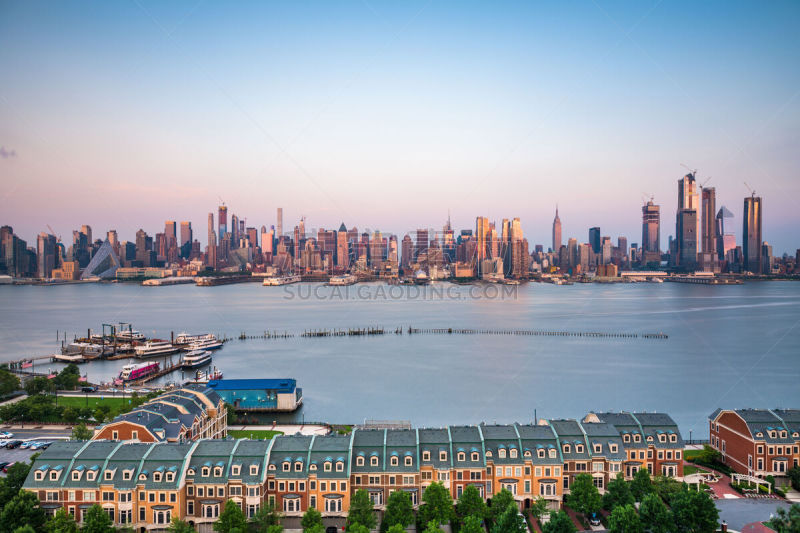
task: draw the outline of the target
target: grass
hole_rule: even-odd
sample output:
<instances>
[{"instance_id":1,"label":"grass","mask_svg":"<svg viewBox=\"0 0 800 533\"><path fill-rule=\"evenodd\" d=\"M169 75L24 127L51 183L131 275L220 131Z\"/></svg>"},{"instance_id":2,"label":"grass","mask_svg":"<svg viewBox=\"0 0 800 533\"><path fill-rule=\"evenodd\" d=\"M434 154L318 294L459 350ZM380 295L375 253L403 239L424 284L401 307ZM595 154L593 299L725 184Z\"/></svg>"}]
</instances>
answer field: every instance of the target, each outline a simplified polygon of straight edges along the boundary
<instances>
[{"instance_id":1,"label":"grass","mask_svg":"<svg viewBox=\"0 0 800 533\"><path fill-rule=\"evenodd\" d=\"M684 452L684 456L685 460L689 461L693 461L701 454L703 450L697 450L691 449L693 450L685 450Z\"/></svg>"},{"instance_id":2,"label":"grass","mask_svg":"<svg viewBox=\"0 0 800 533\"><path fill-rule=\"evenodd\" d=\"M131 395L127 395L124 399L120 396L115 397L111 396L105 397L101 400L99 396L89 396L87 405L87 398L74 396L67 397L61 396L58 397L58 405L66 407L71 407L75 409L79 409L88 407L93 410L101 405L105 405L113 410L117 410L124 405L128 405Z\"/></svg>"},{"instance_id":3,"label":"grass","mask_svg":"<svg viewBox=\"0 0 800 533\"><path fill-rule=\"evenodd\" d=\"M283 435L283 432L279 431L267 430L229 430L228 433L230 437L237 438L242 438L257 439L261 440L270 439L276 435Z\"/></svg>"},{"instance_id":4,"label":"grass","mask_svg":"<svg viewBox=\"0 0 800 533\"><path fill-rule=\"evenodd\" d=\"M693 465L684 465L684 476L697 473L699 472L702 473L708 473L708 471L706 470Z\"/></svg>"}]
</instances>

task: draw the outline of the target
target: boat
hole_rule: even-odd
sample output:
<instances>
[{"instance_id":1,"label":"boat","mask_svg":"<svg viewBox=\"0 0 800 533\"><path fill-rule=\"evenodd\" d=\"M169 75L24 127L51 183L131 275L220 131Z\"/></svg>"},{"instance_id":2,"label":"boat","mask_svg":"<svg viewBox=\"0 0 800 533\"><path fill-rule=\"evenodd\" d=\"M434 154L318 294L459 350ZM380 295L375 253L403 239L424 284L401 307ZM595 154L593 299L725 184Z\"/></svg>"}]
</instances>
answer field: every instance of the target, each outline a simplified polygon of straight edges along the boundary
<instances>
[{"instance_id":1,"label":"boat","mask_svg":"<svg viewBox=\"0 0 800 533\"><path fill-rule=\"evenodd\" d=\"M113 353L113 347L106 345L104 346L86 342L74 342L62 347L61 354L70 356L75 355L79 355L90 358L96 358L105 355L109 355Z\"/></svg>"},{"instance_id":2,"label":"boat","mask_svg":"<svg viewBox=\"0 0 800 533\"><path fill-rule=\"evenodd\" d=\"M116 334L117 340L134 341L144 341L145 337L143 334L136 330L120 329Z\"/></svg>"},{"instance_id":3,"label":"boat","mask_svg":"<svg viewBox=\"0 0 800 533\"><path fill-rule=\"evenodd\" d=\"M83 363L87 361L82 353L70 353L68 354L53 354L51 358L53 362L71 363L76 364Z\"/></svg>"},{"instance_id":4,"label":"boat","mask_svg":"<svg viewBox=\"0 0 800 533\"><path fill-rule=\"evenodd\" d=\"M195 374L195 378L194 382L201 383L206 383L209 381L222 379L223 373L216 367L207 371L198 370Z\"/></svg>"},{"instance_id":5,"label":"boat","mask_svg":"<svg viewBox=\"0 0 800 533\"><path fill-rule=\"evenodd\" d=\"M126 382L133 381L144 378L158 372L159 370L159 362L152 362L150 363L137 363L125 365L119 375L119 380Z\"/></svg>"},{"instance_id":6,"label":"boat","mask_svg":"<svg viewBox=\"0 0 800 533\"><path fill-rule=\"evenodd\" d=\"M208 333L207 334L193 335L183 332L175 338L174 344L179 345L186 345L194 343L200 341L208 341L206 340L216 341L217 339L215 335Z\"/></svg>"},{"instance_id":7,"label":"boat","mask_svg":"<svg viewBox=\"0 0 800 533\"><path fill-rule=\"evenodd\" d=\"M184 354L181 361L181 366L187 369L196 368L207 365L211 362L211 355L210 351L204 350L193 350Z\"/></svg>"},{"instance_id":8,"label":"boat","mask_svg":"<svg viewBox=\"0 0 800 533\"><path fill-rule=\"evenodd\" d=\"M332 276L329 281L328 284L332 286L346 286L355 284L357 281L357 277L351 274L346 274L344 275L340 275Z\"/></svg>"},{"instance_id":9,"label":"boat","mask_svg":"<svg viewBox=\"0 0 800 533\"><path fill-rule=\"evenodd\" d=\"M425 285L430 284L431 281L427 274L423 270L419 270L414 276L413 280L414 284L421 285Z\"/></svg>"},{"instance_id":10,"label":"boat","mask_svg":"<svg viewBox=\"0 0 800 533\"><path fill-rule=\"evenodd\" d=\"M135 355L141 358L154 357L168 355L176 353L180 349L169 342L156 340L150 340L143 345L135 347Z\"/></svg>"},{"instance_id":11,"label":"boat","mask_svg":"<svg viewBox=\"0 0 800 533\"><path fill-rule=\"evenodd\" d=\"M190 342L186 349L191 351L198 350L213 350L220 349L224 343L212 335L212 338L202 339Z\"/></svg>"},{"instance_id":12,"label":"boat","mask_svg":"<svg viewBox=\"0 0 800 533\"><path fill-rule=\"evenodd\" d=\"M509 285L519 285L520 283L520 281L519 280L511 279L505 279L501 281L502 284Z\"/></svg>"},{"instance_id":13,"label":"boat","mask_svg":"<svg viewBox=\"0 0 800 533\"><path fill-rule=\"evenodd\" d=\"M264 286L277 286L295 283L299 282L303 279L298 275L289 275L291 276L275 277L270 277L264 278L263 283Z\"/></svg>"}]
</instances>

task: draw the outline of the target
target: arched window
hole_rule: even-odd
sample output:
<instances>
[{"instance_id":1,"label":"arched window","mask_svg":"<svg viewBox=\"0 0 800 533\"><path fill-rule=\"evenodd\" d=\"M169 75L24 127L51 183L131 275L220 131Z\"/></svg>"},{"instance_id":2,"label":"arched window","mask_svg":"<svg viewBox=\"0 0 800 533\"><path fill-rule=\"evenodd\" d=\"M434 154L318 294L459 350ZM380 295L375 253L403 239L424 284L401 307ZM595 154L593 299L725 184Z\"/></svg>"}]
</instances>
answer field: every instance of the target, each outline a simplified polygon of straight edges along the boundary
<instances>
[{"instance_id":1,"label":"arched window","mask_svg":"<svg viewBox=\"0 0 800 533\"><path fill-rule=\"evenodd\" d=\"M377 466L378 464L378 458L377 456L373 456L370 458L370 462L371 466Z\"/></svg>"},{"instance_id":2,"label":"arched window","mask_svg":"<svg viewBox=\"0 0 800 533\"><path fill-rule=\"evenodd\" d=\"M458 452L457 456L457 460L460 461L464 461L466 460L466 456L465 452Z\"/></svg>"},{"instance_id":3,"label":"arched window","mask_svg":"<svg viewBox=\"0 0 800 533\"><path fill-rule=\"evenodd\" d=\"M344 469L344 463L341 461L337 461L336 464L336 471L338 472L342 472Z\"/></svg>"},{"instance_id":4,"label":"arched window","mask_svg":"<svg viewBox=\"0 0 800 533\"><path fill-rule=\"evenodd\" d=\"M326 472L330 472L332 469L332 465L330 461L325 461L324 464L324 471Z\"/></svg>"},{"instance_id":5,"label":"arched window","mask_svg":"<svg viewBox=\"0 0 800 533\"><path fill-rule=\"evenodd\" d=\"M498 457L501 458L501 459L506 457L506 450L503 448L499 448L498 451Z\"/></svg>"},{"instance_id":6,"label":"arched window","mask_svg":"<svg viewBox=\"0 0 800 533\"><path fill-rule=\"evenodd\" d=\"M410 455L405 457L405 466L412 466L413 464L413 460L411 456Z\"/></svg>"},{"instance_id":7,"label":"arched window","mask_svg":"<svg viewBox=\"0 0 800 533\"><path fill-rule=\"evenodd\" d=\"M510 458L517 458L518 456L518 452L516 448L511 448L509 451Z\"/></svg>"},{"instance_id":8,"label":"arched window","mask_svg":"<svg viewBox=\"0 0 800 533\"><path fill-rule=\"evenodd\" d=\"M571 447L569 444L565 443L564 445L563 443L563 452L566 453L570 453L571 449Z\"/></svg>"},{"instance_id":9,"label":"arched window","mask_svg":"<svg viewBox=\"0 0 800 533\"><path fill-rule=\"evenodd\" d=\"M358 466L364 466L364 457L362 456L358 456L356 460L357 467Z\"/></svg>"},{"instance_id":10,"label":"arched window","mask_svg":"<svg viewBox=\"0 0 800 533\"><path fill-rule=\"evenodd\" d=\"M397 456L392 456L390 460L391 467L392 466L398 466L399 464L399 460Z\"/></svg>"}]
</instances>

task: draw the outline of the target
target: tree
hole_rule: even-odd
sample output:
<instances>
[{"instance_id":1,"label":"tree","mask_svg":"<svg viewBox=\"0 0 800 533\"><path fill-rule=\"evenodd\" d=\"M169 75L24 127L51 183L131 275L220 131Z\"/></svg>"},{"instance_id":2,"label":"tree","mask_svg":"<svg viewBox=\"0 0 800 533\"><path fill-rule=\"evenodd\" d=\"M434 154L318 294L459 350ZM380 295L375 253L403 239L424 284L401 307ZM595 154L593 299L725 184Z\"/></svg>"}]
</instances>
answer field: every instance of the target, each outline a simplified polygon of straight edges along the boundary
<instances>
[{"instance_id":1,"label":"tree","mask_svg":"<svg viewBox=\"0 0 800 533\"><path fill-rule=\"evenodd\" d=\"M45 525L45 531L48 533L78 533L78 526L73 517L67 513L66 508L60 507L56 513Z\"/></svg>"},{"instance_id":2,"label":"tree","mask_svg":"<svg viewBox=\"0 0 800 533\"><path fill-rule=\"evenodd\" d=\"M169 526L167 529L170 533L194 533L195 531L193 527L187 522L177 517L173 517Z\"/></svg>"},{"instance_id":3,"label":"tree","mask_svg":"<svg viewBox=\"0 0 800 533\"><path fill-rule=\"evenodd\" d=\"M15 375L6 368L0 368L0 396L5 396L14 392L20 389L20 382L17 376Z\"/></svg>"},{"instance_id":4,"label":"tree","mask_svg":"<svg viewBox=\"0 0 800 533\"><path fill-rule=\"evenodd\" d=\"M247 521L241 509L237 503L229 499L225 503L223 511L221 512L217 521L213 524L213 529L221 533L240 533L245 531L247 526Z\"/></svg>"},{"instance_id":5,"label":"tree","mask_svg":"<svg viewBox=\"0 0 800 533\"><path fill-rule=\"evenodd\" d=\"M435 520L432 520L428 522L426 527L423 533L444 533L444 531L438 526L440 526L439 522Z\"/></svg>"},{"instance_id":6,"label":"tree","mask_svg":"<svg viewBox=\"0 0 800 533\"><path fill-rule=\"evenodd\" d=\"M418 523L429 526L429 522L435 521L437 529L440 524L448 524L454 518L455 514L452 499L448 490L440 482L434 482L426 488L422 496L423 505L420 507L418 515ZM418 530L423 528L418 527Z\"/></svg>"},{"instance_id":7,"label":"tree","mask_svg":"<svg viewBox=\"0 0 800 533\"><path fill-rule=\"evenodd\" d=\"M707 444L703 444L703 448L697 455L695 461L702 464L711 465L719 461L721 457L721 453Z\"/></svg>"},{"instance_id":8,"label":"tree","mask_svg":"<svg viewBox=\"0 0 800 533\"><path fill-rule=\"evenodd\" d=\"M39 506L38 498L34 493L20 489L18 493L5 505L0 513L0 533L8 533L12 532L18 528L27 525L31 526L38 531L42 529L46 520L45 513Z\"/></svg>"},{"instance_id":9,"label":"tree","mask_svg":"<svg viewBox=\"0 0 800 533\"><path fill-rule=\"evenodd\" d=\"M71 438L73 440L90 440L94 434L89 430L84 423L81 423L73 427Z\"/></svg>"},{"instance_id":10,"label":"tree","mask_svg":"<svg viewBox=\"0 0 800 533\"><path fill-rule=\"evenodd\" d=\"M613 510L609 518L609 533L642 533L644 532L640 518L632 504L627 504L616 506Z\"/></svg>"},{"instance_id":11,"label":"tree","mask_svg":"<svg viewBox=\"0 0 800 533\"><path fill-rule=\"evenodd\" d=\"M705 492L701 492L685 490L674 495L670 502L673 518L677 531L697 533L712 533L716 530L719 519L719 513L713 501Z\"/></svg>"},{"instance_id":12,"label":"tree","mask_svg":"<svg viewBox=\"0 0 800 533\"><path fill-rule=\"evenodd\" d=\"M347 521L347 530L351 532L351 526L357 524L364 526L369 530L375 528L377 521L375 516L373 504L369 497L367 491L363 489L358 489L352 498L350 504Z\"/></svg>"},{"instance_id":13,"label":"tree","mask_svg":"<svg viewBox=\"0 0 800 533\"><path fill-rule=\"evenodd\" d=\"M82 533L114 533L113 522L111 518L101 506L97 504L94 504L87 510L81 530Z\"/></svg>"},{"instance_id":14,"label":"tree","mask_svg":"<svg viewBox=\"0 0 800 533\"><path fill-rule=\"evenodd\" d=\"M309 528L305 530L304 529L304 533L325 533L326 528L325 527L322 523L318 523L313 525Z\"/></svg>"},{"instance_id":15,"label":"tree","mask_svg":"<svg viewBox=\"0 0 800 533\"><path fill-rule=\"evenodd\" d=\"M800 491L800 466L795 466L790 469L787 473L788 476L791 481L791 484L794 489Z\"/></svg>"},{"instance_id":16,"label":"tree","mask_svg":"<svg viewBox=\"0 0 800 533\"><path fill-rule=\"evenodd\" d=\"M275 524L268 526L266 530L266 533L283 533L284 529L282 525L278 524Z\"/></svg>"},{"instance_id":17,"label":"tree","mask_svg":"<svg viewBox=\"0 0 800 533\"><path fill-rule=\"evenodd\" d=\"M23 462L16 462L8 471L5 477L0 478L0 510L6 506L14 497L18 495L23 484L28 475L31 466Z\"/></svg>"},{"instance_id":18,"label":"tree","mask_svg":"<svg viewBox=\"0 0 800 533\"><path fill-rule=\"evenodd\" d=\"M511 503L499 517L492 528L492 533L527 533L527 526L515 503Z\"/></svg>"},{"instance_id":19,"label":"tree","mask_svg":"<svg viewBox=\"0 0 800 533\"><path fill-rule=\"evenodd\" d=\"M413 509L413 505L410 494L405 491L399 490L391 493L388 499L385 513L381 525L381 531L387 531L391 526L400 525L402 530L414 523L415 517Z\"/></svg>"},{"instance_id":20,"label":"tree","mask_svg":"<svg viewBox=\"0 0 800 533\"><path fill-rule=\"evenodd\" d=\"M577 530L569 516L563 511L559 511L555 512L551 512L549 521L542 525L542 533L575 533Z\"/></svg>"},{"instance_id":21,"label":"tree","mask_svg":"<svg viewBox=\"0 0 800 533\"><path fill-rule=\"evenodd\" d=\"M489 514L493 522L497 521L502 514L509 506L515 502L514 497L508 489L503 488L499 493L493 496L489 510Z\"/></svg>"},{"instance_id":22,"label":"tree","mask_svg":"<svg viewBox=\"0 0 800 533\"><path fill-rule=\"evenodd\" d=\"M642 503L639 507L639 518L641 518L643 528L651 533L670 533L675 530L672 526L672 515L659 494L652 493L642 498Z\"/></svg>"},{"instance_id":23,"label":"tree","mask_svg":"<svg viewBox=\"0 0 800 533\"><path fill-rule=\"evenodd\" d=\"M630 489L635 501L641 502L643 497L653 491L653 489L649 471L643 468L637 471L631 483Z\"/></svg>"},{"instance_id":24,"label":"tree","mask_svg":"<svg viewBox=\"0 0 800 533\"><path fill-rule=\"evenodd\" d=\"M53 379L55 386L62 390L74 390L78 385L80 377L80 372L77 365L71 363L68 365Z\"/></svg>"},{"instance_id":25,"label":"tree","mask_svg":"<svg viewBox=\"0 0 800 533\"><path fill-rule=\"evenodd\" d=\"M777 508L775 515L768 524L779 533L800 533L800 504L793 504L790 508L788 512L783 508Z\"/></svg>"},{"instance_id":26,"label":"tree","mask_svg":"<svg viewBox=\"0 0 800 533\"><path fill-rule=\"evenodd\" d=\"M31 526L27 524L26 525L16 528L13 533L36 533L35 529Z\"/></svg>"},{"instance_id":27,"label":"tree","mask_svg":"<svg viewBox=\"0 0 800 533\"><path fill-rule=\"evenodd\" d=\"M618 473L616 477L609 482L607 490L602 499L604 509L611 511L618 506L623 506L635 503L629 486L622 473Z\"/></svg>"},{"instance_id":28,"label":"tree","mask_svg":"<svg viewBox=\"0 0 800 533\"><path fill-rule=\"evenodd\" d=\"M405 531L404 527L400 524L398 523L391 526L387 529L387 533L404 533Z\"/></svg>"},{"instance_id":29,"label":"tree","mask_svg":"<svg viewBox=\"0 0 800 533\"><path fill-rule=\"evenodd\" d=\"M77 421L78 416L78 412L74 408L70 407L66 407L62 412L62 419L66 422L71 424Z\"/></svg>"},{"instance_id":30,"label":"tree","mask_svg":"<svg viewBox=\"0 0 800 533\"><path fill-rule=\"evenodd\" d=\"M488 509L485 502L478 489L473 485L467 485L464 489L459 499L455 510L460 523L464 524L465 519L470 516L476 517L481 521L485 519L488 515Z\"/></svg>"},{"instance_id":31,"label":"tree","mask_svg":"<svg viewBox=\"0 0 800 533\"><path fill-rule=\"evenodd\" d=\"M24 386L24 389L27 394L31 396L47 391L54 390L54 385L50 380L42 376L38 376L28 380L27 381Z\"/></svg>"},{"instance_id":32,"label":"tree","mask_svg":"<svg viewBox=\"0 0 800 533\"><path fill-rule=\"evenodd\" d=\"M529 510L532 517L536 519L539 519L543 517L547 511L548 502L544 498L540 497L533 501Z\"/></svg>"},{"instance_id":33,"label":"tree","mask_svg":"<svg viewBox=\"0 0 800 533\"><path fill-rule=\"evenodd\" d=\"M282 517L275 507L275 505L268 502L265 502L251 520L250 523L253 529L257 533L268 533L270 527L280 525L280 521Z\"/></svg>"},{"instance_id":34,"label":"tree","mask_svg":"<svg viewBox=\"0 0 800 533\"><path fill-rule=\"evenodd\" d=\"M347 527L347 532L350 533L370 533L370 529L366 526L356 523L353 524L348 526Z\"/></svg>"},{"instance_id":35,"label":"tree","mask_svg":"<svg viewBox=\"0 0 800 533\"><path fill-rule=\"evenodd\" d=\"M580 474L576 476L570 488L570 494L568 500L569 506L574 510L585 515L596 512L600 509L602 503L602 499L597 488L594 484L592 477L588 474Z\"/></svg>"},{"instance_id":36,"label":"tree","mask_svg":"<svg viewBox=\"0 0 800 533\"><path fill-rule=\"evenodd\" d=\"M316 525L323 525L322 517L321 513L317 509L313 507L309 507L302 517L301 524L303 531L307 532Z\"/></svg>"}]
</instances>

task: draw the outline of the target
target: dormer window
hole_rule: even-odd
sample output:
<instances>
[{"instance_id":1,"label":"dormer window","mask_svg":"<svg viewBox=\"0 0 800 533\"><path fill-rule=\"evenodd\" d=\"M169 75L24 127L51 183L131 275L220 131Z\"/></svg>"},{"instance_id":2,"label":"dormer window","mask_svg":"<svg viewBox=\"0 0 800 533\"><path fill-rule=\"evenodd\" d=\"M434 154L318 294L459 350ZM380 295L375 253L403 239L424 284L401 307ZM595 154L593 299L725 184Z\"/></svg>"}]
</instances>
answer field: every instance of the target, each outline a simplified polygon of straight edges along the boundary
<instances>
[{"instance_id":1,"label":"dormer window","mask_svg":"<svg viewBox=\"0 0 800 533\"><path fill-rule=\"evenodd\" d=\"M770 431L769 434L770 438L776 438L776 433L773 429L773 431Z\"/></svg>"},{"instance_id":2,"label":"dormer window","mask_svg":"<svg viewBox=\"0 0 800 533\"><path fill-rule=\"evenodd\" d=\"M595 454L598 454L602 452L602 446L599 444L594 444L593 449Z\"/></svg>"},{"instance_id":3,"label":"dormer window","mask_svg":"<svg viewBox=\"0 0 800 533\"><path fill-rule=\"evenodd\" d=\"M343 472L344 468L344 463L341 461L337 461L336 464L336 471L339 472Z\"/></svg>"},{"instance_id":4,"label":"dormer window","mask_svg":"<svg viewBox=\"0 0 800 533\"><path fill-rule=\"evenodd\" d=\"M364 457L362 456L358 456L356 459L356 465L359 466L364 466Z\"/></svg>"},{"instance_id":5,"label":"dormer window","mask_svg":"<svg viewBox=\"0 0 800 533\"><path fill-rule=\"evenodd\" d=\"M204 467L201 469L201 473L202 477L209 477L210 473L210 468L208 467Z\"/></svg>"},{"instance_id":6,"label":"dormer window","mask_svg":"<svg viewBox=\"0 0 800 533\"><path fill-rule=\"evenodd\" d=\"M127 481L132 479L133 474L133 470L127 470L123 471L123 480L125 480Z\"/></svg>"},{"instance_id":7,"label":"dormer window","mask_svg":"<svg viewBox=\"0 0 800 533\"><path fill-rule=\"evenodd\" d=\"M611 452L613 453L617 453L618 449L618 447L616 443L611 443L609 446Z\"/></svg>"},{"instance_id":8,"label":"dormer window","mask_svg":"<svg viewBox=\"0 0 800 533\"><path fill-rule=\"evenodd\" d=\"M399 464L399 460L397 456L392 456L390 460L390 465L393 466L398 466Z\"/></svg>"},{"instance_id":9,"label":"dormer window","mask_svg":"<svg viewBox=\"0 0 800 533\"><path fill-rule=\"evenodd\" d=\"M516 448L513 448L509 450L510 459L511 458L517 458L518 456L518 452Z\"/></svg>"},{"instance_id":10,"label":"dormer window","mask_svg":"<svg viewBox=\"0 0 800 533\"><path fill-rule=\"evenodd\" d=\"M88 471L86 475L87 477L87 481L94 481L96 478L96 472L94 471Z\"/></svg>"},{"instance_id":11,"label":"dormer window","mask_svg":"<svg viewBox=\"0 0 800 533\"><path fill-rule=\"evenodd\" d=\"M499 450L498 448L498 457L501 458L501 459L506 457L506 451L504 448L500 448Z\"/></svg>"},{"instance_id":12,"label":"dormer window","mask_svg":"<svg viewBox=\"0 0 800 533\"><path fill-rule=\"evenodd\" d=\"M563 446L563 452L566 453L570 453L571 451L571 447L569 444L565 443Z\"/></svg>"},{"instance_id":13,"label":"dormer window","mask_svg":"<svg viewBox=\"0 0 800 533\"><path fill-rule=\"evenodd\" d=\"M169 482L173 482L175 477L175 473L173 472L168 472L166 475L166 481Z\"/></svg>"},{"instance_id":14,"label":"dormer window","mask_svg":"<svg viewBox=\"0 0 800 533\"><path fill-rule=\"evenodd\" d=\"M59 471L54 470L50 472L50 480L53 481L57 481L59 477L60 474Z\"/></svg>"},{"instance_id":15,"label":"dormer window","mask_svg":"<svg viewBox=\"0 0 800 533\"><path fill-rule=\"evenodd\" d=\"M674 443L677 442L677 435L672 434L671 436L670 434L670 442Z\"/></svg>"},{"instance_id":16,"label":"dormer window","mask_svg":"<svg viewBox=\"0 0 800 533\"><path fill-rule=\"evenodd\" d=\"M114 471L112 470L105 470L104 473L104 480L111 480L113 479Z\"/></svg>"},{"instance_id":17,"label":"dormer window","mask_svg":"<svg viewBox=\"0 0 800 533\"><path fill-rule=\"evenodd\" d=\"M638 434L634 434L633 441L637 443L641 441L641 436L637 433Z\"/></svg>"},{"instance_id":18,"label":"dormer window","mask_svg":"<svg viewBox=\"0 0 800 533\"><path fill-rule=\"evenodd\" d=\"M309 467L309 470L314 472L317 471L318 468L316 464L312 462Z\"/></svg>"},{"instance_id":19,"label":"dormer window","mask_svg":"<svg viewBox=\"0 0 800 533\"><path fill-rule=\"evenodd\" d=\"M413 460L411 456L406 456L405 459L405 466L412 466L413 464Z\"/></svg>"},{"instance_id":20,"label":"dormer window","mask_svg":"<svg viewBox=\"0 0 800 533\"><path fill-rule=\"evenodd\" d=\"M295 471L297 472L301 472L303 469L303 463L299 461L296 461L295 464Z\"/></svg>"},{"instance_id":21,"label":"dormer window","mask_svg":"<svg viewBox=\"0 0 800 533\"><path fill-rule=\"evenodd\" d=\"M556 452L555 448L551 448L550 450L549 448L548 454L550 458L556 458Z\"/></svg>"},{"instance_id":22,"label":"dormer window","mask_svg":"<svg viewBox=\"0 0 800 533\"><path fill-rule=\"evenodd\" d=\"M195 474L195 469L193 468L189 468L187 471L187 475L192 476L196 475Z\"/></svg>"},{"instance_id":23,"label":"dormer window","mask_svg":"<svg viewBox=\"0 0 800 533\"><path fill-rule=\"evenodd\" d=\"M465 452L458 452L457 456L457 460L460 461L464 461L466 460L466 456Z\"/></svg>"},{"instance_id":24,"label":"dormer window","mask_svg":"<svg viewBox=\"0 0 800 533\"><path fill-rule=\"evenodd\" d=\"M538 448L537 453L538 458L545 458L545 450L543 449L539 449Z\"/></svg>"},{"instance_id":25,"label":"dormer window","mask_svg":"<svg viewBox=\"0 0 800 533\"><path fill-rule=\"evenodd\" d=\"M485 457L487 458L491 458L492 456L492 452L491 450L487 450L485 453Z\"/></svg>"},{"instance_id":26,"label":"dormer window","mask_svg":"<svg viewBox=\"0 0 800 533\"><path fill-rule=\"evenodd\" d=\"M279 468L272 463L271 462L267 468L267 470L273 471L271 470L276 470Z\"/></svg>"},{"instance_id":27,"label":"dormer window","mask_svg":"<svg viewBox=\"0 0 800 533\"><path fill-rule=\"evenodd\" d=\"M72 481L79 481L81 477L81 472L77 470L74 470L72 473Z\"/></svg>"},{"instance_id":28,"label":"dormer window","mask_svg":"<svg viewBox=\"0 0 800 533\"><path fill-rule=\"evenodd\" d=\"M147 477L145 473L143 473L139 475L139 480L142 481L146 481Z\"/></svg>"},{"instance_id":29,"label":"dormer window","mask_svg":"<svg viewBox=\"0 0 800 533\"><path fill-rule=\"evenodd\" d=\"M446 461L447 459L447 452L442 450L439 454L439 460L442 461Z\"/></svg>"},{"instance_id":30,"label":"dormer window","mask_svg":"<svg viewBox=\"0 0 800 533\"><path fill-rule=\"evenodd\" d=\"M626 433L626 434L623 435L623 442L628 443L630 442L630 435Z\"/></svg>"},{"instance_id":31,"label":"dormer window","mask_svg":"<svg viewBox=\"0 0 800 533\"><path fill-rule=\"evenodd\" d=\"M584 448L582 444L577 444L576 447L576 453L582 453L584 452Z\"/></svg>"},{"instance_id":32,"label":"dormer window","mask_svg":"<svg viewBox=\"0 0 800 533\"><path fill-rule=\"evenodd\" d=\"M324 471L326 472L330 472L332 469L332 465L330 461L326 461L325 463L324 461Z\"/></svg>"},{"instance_id":33,"label":"dormer window","mask_svg":"<svg viewBox=\"0 0 800 533\"><path fill-rule=\"evenodd\" d=\"M800 433L796 432L793 432L792 435L793 438L800 438Z\"/></svg>"},{"instance_id":34,"label":"dormer window","mask_svg":"<svg viewBox=\"0 0 800 533\"><path fill-rule=\"evenodd\" d=\"M282 466L282 470L285 472L289 472L291 470L291 466L289 462L287 461L288 462L283 462Z\"/></svg>"},{"instance_id":35,"label":"dormer window","mask_svg":"<svg viewBox=\"0 0 800 533\"><path fill-rule=\"evenodd\" d=\"M763 434L762 432L758 432L757 434L756 432L756 437L759 438L763 438Z\"/></svg>"},{"instance_id":36,"label":"dormer window","mask_svg":"<svg viewBox=\"0 0 800 533\"><path fill-rule=\"evenodd\" d=\"M239 476L240 474L241 469L240 465L233 465L231 469L231 474L234 476Z\"/></svg>"},{"instance_id":37,"label":"dormer window","mask_svg":"<svg viewBox=\"0 0 800 533\"><path fill-rule=\"evenodd\" d=\"M45 472L41 470L35 472L35 479L36 481L40 481L44 480L45 474Z\"/></svg>"},{"instance_id":38,"label":"dormer window","mask_svg":"<svg viewBox=\"0 0 800 533\"><path fill-rule=\"evenodd\" d=\"M477 452L472 452L471 455L471 461L475 462L479 461L479 453Z\"/></svg>"},{"instance_id":39,"label":"dormer window","mask_svg":"<svg viewBox=\"0 0 800 533\"><path fill-rule=\"evenodd\" d=\"M530 450L525 450L523 456L524 454L524 457L528 458L532 457L532 454Z\"/></svg>"},{"instance_id":40,"label":"dormer window","mask_svg":"<svg viewBox=\"0 0 800 533\"><path fill-rule=\"evenodd\" d=\"M221 477L222 475L222 467L217 466L217 467L214 468L214 477Z\"/></svg>"},{"instance_id":41,"label":"dormer window","mask_svg":"<svg viewBox=\"0 0 800 533\"><path fill-rule=\"evenodd\" d=\"M425 461L430 461L431 459L431 452L427 451L429 450L424 450L426 451L422 452L422 460Z\"/></svg>"},{"instance_id":42,"label":"dormer window","mask_svg":"<svg viewBox=\"0 0 800 533\"><path fill-rule=\"evenodd\" d=\"M780 433L780 437L783 438L787 438L787 432L785 431L781 431Z\"/></svg>"},{"instance_id":43,"label":"dormer window","mask_svg":"<svg viewBox=\"0 0 800 533\"><path fill-rule=\"evenodd\" d=\"M372 456L370 459L370 465L373 466L378 466L378 457L376 456Z\"/></svg>"},{"instance_id":44,"label":"dormer window","mask_svg":"<svg viewBox=\"0 0 800 533\"><path fill-rule=\"evenodd\" d=\"M159 472L154 472L153 477L153 482L161 482L162 476L163 475Z\"/></svg>"}]
</instances>

